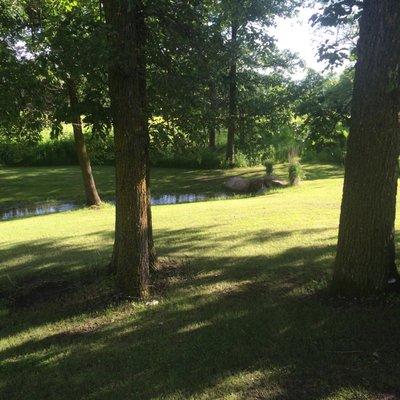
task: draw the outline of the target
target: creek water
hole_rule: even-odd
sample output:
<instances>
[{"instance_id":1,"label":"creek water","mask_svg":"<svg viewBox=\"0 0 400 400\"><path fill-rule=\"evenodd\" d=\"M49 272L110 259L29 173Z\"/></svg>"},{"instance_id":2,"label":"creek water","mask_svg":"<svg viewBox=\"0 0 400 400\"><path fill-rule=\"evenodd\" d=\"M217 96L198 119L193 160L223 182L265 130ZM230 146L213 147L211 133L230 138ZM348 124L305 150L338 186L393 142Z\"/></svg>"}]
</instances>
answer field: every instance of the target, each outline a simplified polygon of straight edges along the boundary
<instances>
[{"instance_id":1,"label":"creek water","mask_svg":"<svg viewBox=\"0 0 400 400\"><path fill-rule=\"evenodd\" d=\"M74 210L83 207L79 204L74 202L61 202L59 203L40 203L29 205L11 207L0 211L0 220L8 220L16 218L31 216L36 216L62 212ZM200 194L166 194L156 197L152 197L151 204L155 206L162 205L185 203L197 202L215 199L224 199L228 197L226 193L223 193L211 196ZM112 199L110 202L114 202Z\"/></svg>"}]
</instances>

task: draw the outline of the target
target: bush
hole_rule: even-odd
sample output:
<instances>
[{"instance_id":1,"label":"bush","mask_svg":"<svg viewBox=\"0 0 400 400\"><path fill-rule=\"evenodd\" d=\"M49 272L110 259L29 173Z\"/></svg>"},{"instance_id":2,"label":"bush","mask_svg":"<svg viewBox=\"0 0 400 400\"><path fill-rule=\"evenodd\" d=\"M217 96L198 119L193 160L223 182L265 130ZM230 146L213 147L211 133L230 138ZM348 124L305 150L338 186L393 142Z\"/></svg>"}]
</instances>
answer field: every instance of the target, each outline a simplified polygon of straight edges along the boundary
<instances>
[{"instance_id":1,"label":"bush","mask_svg":"<svg viewBox=\"0 0 400 400\"><path fill-rule=\"evenodd\" d=\"M237 151L235 156L234 167L238 168L247 167L251 165L252 164L248 159L242 152L238 151Z\"/></svg>"},{"instance_id":2,"label":"bush","mask_svg":"<svg viewBox=\"0 0 400 400\"><path fill-rule=\"evenodd\" d=\"M267 161L269 160L265 161L264 166L265 164L266 174L268 175L272 175L273 173L274 167L274 163L271 161Z\"/></svg>"},{"instance_id":3,"label":"bush","mask_svg":"<svg viewBox=\"0 0 400 400\"><path fill-rule=\"evenodd\" d=\"M289 179L290 185L298 185L300 182L303 176L302 168L300 163L296 162L289 164Z\"/></svg>"},{"instance_id":4,"label":"bush","mask_svg":"<svg viewBox=\"0 0 400 400\"><path fill-rule=\"evenodd\" d=\"M200 168L205 169L218 169L223 167L224 161L222 157L215 151L213 151L209 149L205 149L201 151L200 152Z\"/></svg>"},{"instance_id":5,"label":"bush","mask_svg":"<svg viewBox=\"0 0 400 400\"><path fill-rule=\"evenodd\" d=\"M0 164L7 166L50 166L77 165L78 161L74 141L72 137L53 140L48 140L34 143L24 142L19 142L8 140L0 141ZM90 158L93 165L112 165L115 159L114 154L114 146L112 136L105 139L95 138L87 138L87 147Z\"/></svg>"},{"instance_id":6,"label":"bush","mask_svg":"<svg viewBox=\"0 0 400 400\"><path fill-rule=\"evenodd\" d=\"M0 164L7 166L14 166L23 164L24 160L33 156L29 153L30 146L25 146L15 142L10 142L0 142Z\"/></svg>"},{"instance_id":7,"label":"bush","mask_svg":"<svg viewBox=\"0 0 400 400\"><path fill-rule=\"evenodd\" d=\"M60 140L48 141L36 143L22 142L6 141L0 142L0 164L10 166L42 166L65 165L70 165L78 163L73 140L67 139Z\"/></svg>"},{"instance_id":8,"label":"bush","mask_svg":"<svg viewBox=\"0 0 400 400\"><path fill-rule=\"evenodd\" d=\"M305 151L302 155L302 160L306 162L332 163L341 165L344 163L345 155L345 149L338 146L330 148L319 151L309 149Z\"/></svg>"},{"instance_id":9,"label":"bush","mask_svg":"<svg viewBox=\"0 0 400 400\"><path fill-rule=\"evenodd\" d=\"M93 165L114 165L115 163L114 141L112 135L108 135L104 138L94 137L87 139L87 145L89 156Z\"/></svg>"},{"instance_id":10,"label":"bush","mask_svg":"<svg viewBox=\"0 0 400 400\"><path fill-rule=\"evenodd\" d=\"M264 166L267 162L271 162L272 163L276 162L276 150L274 146L273 145L269 145L266 149L263 156L263 160Z\"/></svg>"},{"instance_id":11,"label":"bush","mask_svg":"<svg viewBox=\"0 0 400 400\"><path fill-rule=\"evenodd\" d=\"M78 162L75 146L73 140L69 139L62 139L60 140L55 140L38 143L34 153L33 159L27 161L26 165L43 166L50 166L73 165L77 164Z\"/></svg>"},{"instance_id":12,"label":"bush","mask_svg":"<svg viewBox=\"0 0 400 400\"><path fill-rule=\"evenodd\" d=\"M217 152L209 149L199 149L187 150L184 152L174 152L170 150L162 152L153 148L150 151L150 158L151 166L156 167L181 168L204 169L214 169L223 168L224 164L223 156Z\"/></svg>"}]
</instances>

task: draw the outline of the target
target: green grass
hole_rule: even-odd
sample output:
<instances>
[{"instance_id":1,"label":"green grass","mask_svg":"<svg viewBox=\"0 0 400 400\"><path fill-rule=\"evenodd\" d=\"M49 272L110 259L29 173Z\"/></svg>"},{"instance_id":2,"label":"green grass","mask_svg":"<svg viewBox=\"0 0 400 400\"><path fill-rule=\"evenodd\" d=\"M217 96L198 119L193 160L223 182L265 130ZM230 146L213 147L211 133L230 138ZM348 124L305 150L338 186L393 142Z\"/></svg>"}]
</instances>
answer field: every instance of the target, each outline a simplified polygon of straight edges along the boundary
<instances>
[{"instance_id":1,"label":"green grass","mask_svg":"<svg viewBox=\"0 0 400 400\"><path fill-rule=\"evenodd\" d=\"M64 167L8 168L0 168L0 210L18 204L29 204L47 201L75 201L84 203L84 195L81 175L79 167L70 166ZM212 170L208 171L177 169L167 169L153 168L152 173L152 195L157 196L168 193L175 194L185 194L192 193L197 194L214 195L223 192L223 183L228 177L238 175L248 177L261 176L264 172L263 167L223 170ZM114 197L114 167L94 167L94 173L98 189L101 196L106 199ZM340 176L341 172L338 167L323 165L316 166L308 165L304 168L309 171L309 179ZM287 173L287 166L280 165L276 168L279 175L286 177Z\"/></svg>"},{"instance_id":2,"label":"green grass","mask_svg":"<svg viewBox=\"0 0 400 400\"><path fill-rule=\"evenodd\" d=\"M342 181L337 170L328 166L308 167L309 180L298 187L281 190L264 196L210 202L153 207L156 244L161 257L187 261L181 275L170 276L169 286L156 305L117 301L110 296L110 283L103 271L110 256L113 237L114 207L106 205L97 210L86 209L67 213L0 222L0 284L3 297L0 315L0 399L211 399L331 400L356 399L397 399L399 394L400 346L397 333L400 328L400 306L395 298L387 304L345 304L328 299L323 289L329 277L335 251ZM52 291L51 286L39 285L56 281L67 292ZM23 294L23 305L10 301L17 294ZM200 179L201 172L190 172Z\"/></svg>"}]
</instances>

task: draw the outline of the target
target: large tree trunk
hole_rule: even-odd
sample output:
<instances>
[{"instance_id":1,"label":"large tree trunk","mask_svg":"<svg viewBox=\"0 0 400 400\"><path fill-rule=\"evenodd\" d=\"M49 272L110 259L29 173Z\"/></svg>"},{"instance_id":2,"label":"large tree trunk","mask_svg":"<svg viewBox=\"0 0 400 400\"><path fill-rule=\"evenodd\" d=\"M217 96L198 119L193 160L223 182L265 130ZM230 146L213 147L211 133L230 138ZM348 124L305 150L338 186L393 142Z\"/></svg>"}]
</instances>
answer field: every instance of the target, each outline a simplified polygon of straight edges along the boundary
<instances>
[{"instance_id":1,"label":"large tree trunk","mask_svg":"<svg viewBox=\"0 0 400 400\"><path fill-rule=\"evenodd\" d=\"M81 117L76 111L79 102L75 84L72 79L67 79L66 84L70 105L73 113L72 122L75 146L82 174L84 185L86 199L86 203L88 206L101 205L101 200L98 193L92 171L90 160L87 151L83 131Z\"/></svg>"},{"instance_id":2,"label":"large tree trunk","mask_svg":"<svg viewBox=\"0 0 400 400\"><path fill-rule=\"evenodd\" d=\"M111 29L109 37L111 52L109 71L109 84L114 127L116 162L116 218L114 250L112 260L112 268L115 272L118 288L125 295L138 297L143 299L149 296L149 220L148 173L148 124L146 90L145 27L142 2L125 0L103 0L106 19Z\"/></svg>"},{"instance_id":3,"label":"large tree trunk","mask_svg":"<svg viewBox=\"0 0 400 400\"><path fill-rule=\"evenodd\" d=\"M236 131L237 109L237 59L236 61L237 53L237 35L238 27L236 22L232 23L231 32L232 61L229 73L229 106L228 129L227 141L226 154L226 160L228 164L233 165L235 161L235 139Z\"/></svg>"},{"instance_id":4,"label":"large tree trunk","mask_svg":"<svg viewBox=\"0 0 400 400\"><path fill-rule=\"evenodd\" d=\"M209 93L210 109L208 125L208 145L209 149L214 150L216 147L216 131L217 109L216 86L213 79L210 79L209 84Z\"/></svg>"},{"instance_id":5,"label":"large tree trunk","mask_svg":"<svg viewBox=\"0 0 400 400\"><path fill-rule=\"evenodd\" d=\"M364 9L360 24L360 37L358 45L358 56L353 97L351 126L346 161L346 167L337 252L333 281L333 288L338 294L348 296L366 296L385 291L389 286L388 282L398 278L395 262L394 237L394 224L398 174L397 167L399 152L399 100L400 22L400 5L398 0L364 0Z\"/></svg>"},{"instance_id":6,"label":"large tree trunk","mask_svg":"<svg viewBox=\"0 0 400 400\"><path fill-rule=\"evenodd\" d=\"M146 184L147 182L148 200L148 211L147 209L148 217L148 236L149 258L149 269L152 271L156 270L155 269L157 260L157 256L155 246L153 235L152 218L151 202L150 179L150 174L149 176L150 169L148 165L148 174Z\"/></svg>"}]
</instances>

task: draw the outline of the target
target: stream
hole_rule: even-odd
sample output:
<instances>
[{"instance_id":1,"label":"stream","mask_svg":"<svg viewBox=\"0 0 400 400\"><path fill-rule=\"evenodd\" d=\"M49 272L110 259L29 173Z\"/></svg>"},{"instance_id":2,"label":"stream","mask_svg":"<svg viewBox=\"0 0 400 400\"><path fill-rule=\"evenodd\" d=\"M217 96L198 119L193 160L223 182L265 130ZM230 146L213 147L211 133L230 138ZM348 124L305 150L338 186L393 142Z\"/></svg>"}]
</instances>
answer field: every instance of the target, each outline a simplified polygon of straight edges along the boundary
<instances>
[{"instance_id":1,"label":"stream","mask_svg":"<svg viewBox=\"0 0 400 400\"><path fill-rule=\"evenodd\" d=\"M82 208L81 204L74 202L62 202L58 203L38 203L36 204L12 207L7 209L0 210L0 220L7 220L30 216L36 216L64 212ZM167 194L156 197L152 197L151 202L153 206L174 204L198 202L215 199L225 199L229 195L222 193L211 196L199 194ZM112 200L110 202L114 203L116 201Z\"/></svg>"}]
</instances>

